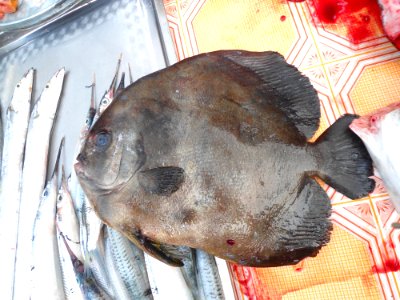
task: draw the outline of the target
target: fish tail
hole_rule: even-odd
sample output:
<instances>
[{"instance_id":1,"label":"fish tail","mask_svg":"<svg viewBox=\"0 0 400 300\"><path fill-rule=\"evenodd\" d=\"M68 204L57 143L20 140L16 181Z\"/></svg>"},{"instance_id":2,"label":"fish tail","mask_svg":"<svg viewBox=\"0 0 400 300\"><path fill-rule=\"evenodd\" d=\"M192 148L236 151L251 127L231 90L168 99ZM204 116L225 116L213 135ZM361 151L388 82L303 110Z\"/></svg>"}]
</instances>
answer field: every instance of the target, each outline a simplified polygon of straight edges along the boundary
<instances>
[{"instance_id":1,"label":"fish tail","mask_svg":"<svg viewBox=\"0 0 400 300\"><path fill-rule=\"evenodd\" d=\"M373 174L372 160L361 139L349 129L349 124L359 116L347 114L340 118L319 137L314 145L318 149L320 160L320 169L317 175L327 183L339 192L352 199L357 199L365 196L369 193L373 191L375 184L374 180L370 178Z\"/></svg>"}]
</instances>

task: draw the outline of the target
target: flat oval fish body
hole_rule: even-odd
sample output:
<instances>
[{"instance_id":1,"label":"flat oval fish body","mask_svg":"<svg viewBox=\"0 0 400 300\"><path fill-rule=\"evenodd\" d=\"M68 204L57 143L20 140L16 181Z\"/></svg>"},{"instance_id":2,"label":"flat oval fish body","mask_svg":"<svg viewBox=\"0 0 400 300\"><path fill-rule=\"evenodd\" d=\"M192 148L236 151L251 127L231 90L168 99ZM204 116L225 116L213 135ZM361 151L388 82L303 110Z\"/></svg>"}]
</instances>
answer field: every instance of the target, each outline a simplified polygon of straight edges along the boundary
<instances>
[{"instance_id":1,"label":"flat oval fish body","mask_svg":"<svg viewBox=\"0 0 400 300\"><path fill-rule=\"evenodd\" d=\"M354 172L363 172L361 182L354 183L356 191L346 193L351 197L368 193L371 184L367 177L372 169L370 159L362 144L346 127L355 117L347 116L339 120L334 130L314 145L306 143L318 127L320 115L318 98L308 79L284 61L283 57L273 52L218 51L190 58L163 70L144 77L124 90L93 127L78 159L76 170L83 186L101 219L110 226L123 233L148 253L171 264L180 265L167 253L159 251L159 244L183 245L202 249L213 255L244 265L259 266L273 266L297 263L303 257L316 255L319 249L328 242L331 228L329 198L310 175L318 175L345 192L349 190L346 182L337 182L330 144L345 131L351 137L343 143L350 146L338 150L357 152L351 159L362 166Z\"/></svg>"}]
</instances>

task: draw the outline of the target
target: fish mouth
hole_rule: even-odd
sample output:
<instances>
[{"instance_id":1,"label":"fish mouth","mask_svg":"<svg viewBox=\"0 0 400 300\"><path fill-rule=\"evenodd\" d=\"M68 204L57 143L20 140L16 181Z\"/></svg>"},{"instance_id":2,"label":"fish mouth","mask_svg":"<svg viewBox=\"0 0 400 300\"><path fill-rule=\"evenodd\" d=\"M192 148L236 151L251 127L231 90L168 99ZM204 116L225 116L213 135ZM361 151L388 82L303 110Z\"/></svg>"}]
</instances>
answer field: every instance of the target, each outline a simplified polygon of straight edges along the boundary
<instances>
[{"instance_id":1,"label":"fish mouth","mask_svg":"<svg viewBox=\"0 0 400 300\"><path fill-rule=\"evenodd\" d=\"M83 154L79 154L76 159L76 163L74 164L74 168L78 178L87 182L94 186L101 194L108 194L114 191L120 190L126 185L128 181L130 181L136 172L134 172L124 180L121 180L120 176L120 172L122 164L122 159L118 161L118 166L117 175L110 183L102 184L90 177L85 171L85 167L86 163L85 162L86 158Z\"/></svg>"},{"instance_id":2,"label":"fish mouth","mask_svg":"<svg viewBox=\"0 0 400 300\"><path fill-rule=\"evenodd\" d=\"M86 174L84 170L84 168L83 163L78 160L74 165L74 169L76 174L79 178L83 178L83 179L87 180L89 179Z\"/></svg>"}]
</instances>

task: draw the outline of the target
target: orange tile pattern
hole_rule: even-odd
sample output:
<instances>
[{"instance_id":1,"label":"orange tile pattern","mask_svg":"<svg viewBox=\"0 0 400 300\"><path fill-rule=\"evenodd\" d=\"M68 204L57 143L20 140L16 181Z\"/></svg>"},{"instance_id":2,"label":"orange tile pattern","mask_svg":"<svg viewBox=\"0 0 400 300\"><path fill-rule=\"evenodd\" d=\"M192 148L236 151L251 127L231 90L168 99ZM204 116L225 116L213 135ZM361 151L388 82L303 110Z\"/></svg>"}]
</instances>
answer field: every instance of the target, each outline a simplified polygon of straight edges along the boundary
<instances>
[{"instance_id":1,"label":"orange tile pattern","mask_svg":"<svg viewBox=\"0 0 400 300\"><path fill-rule=\"evenodd\" d=\"M387 104L400 101L400 52L385 37L378 17L372 15L365 20L368 24L368 34L356 43L349 35L350 29L340 24L324 24L318 20L315 11L316 0L307 0L302 2L279 0L163 0L178 60L204 52L223 49L274 50L284 55L288 62L295 65L309 77L319 94L322 114L321 125L314 138L344 113L366 114ZM385 193L374 194L362 199L350 200L321 182L331 199L333 207L332 219L335 224L331 242L323 248L317 257L304 260L300 265L287 267L260 269L230 265L236 299L400 299L400 232L393 229L390 225L400 219ZM364 18L368 11L361 10L358 16Z\"/></svg>"}]
</instances>

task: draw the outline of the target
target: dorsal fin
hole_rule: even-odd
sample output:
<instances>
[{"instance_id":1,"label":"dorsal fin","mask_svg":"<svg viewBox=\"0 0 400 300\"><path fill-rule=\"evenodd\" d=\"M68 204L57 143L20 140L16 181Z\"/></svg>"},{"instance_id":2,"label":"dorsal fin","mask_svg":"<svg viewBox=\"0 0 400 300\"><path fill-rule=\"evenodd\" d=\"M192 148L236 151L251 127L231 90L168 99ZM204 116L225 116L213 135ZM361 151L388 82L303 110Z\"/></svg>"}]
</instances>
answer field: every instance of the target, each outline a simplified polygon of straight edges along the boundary
<instances>
[{"instance_id":1,"label":"dorsal fin","mask_svg":"<svg viewBox=\"0 0 400 300\"><path fill-rule=\"evenodd\" d=\"M276 52L269 51L263 52L233 51L219 51L212 54L221 55L235 63L255 73L262 81L262 86L261 91L264 95L265 103L271 104L282 110L293 123L306 138L311 138L319 126L320 114L320 108L319 99L317 93L306 76L302 75L300 71L295 67L287 63L282 55Z\"/></svg>"}]
</instances>

